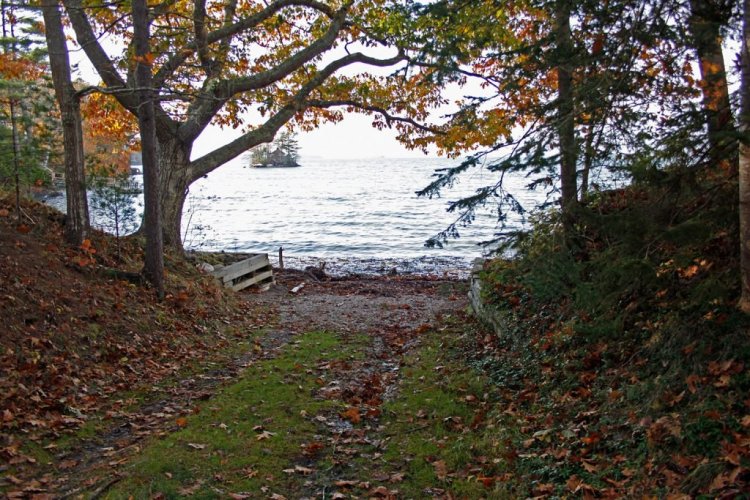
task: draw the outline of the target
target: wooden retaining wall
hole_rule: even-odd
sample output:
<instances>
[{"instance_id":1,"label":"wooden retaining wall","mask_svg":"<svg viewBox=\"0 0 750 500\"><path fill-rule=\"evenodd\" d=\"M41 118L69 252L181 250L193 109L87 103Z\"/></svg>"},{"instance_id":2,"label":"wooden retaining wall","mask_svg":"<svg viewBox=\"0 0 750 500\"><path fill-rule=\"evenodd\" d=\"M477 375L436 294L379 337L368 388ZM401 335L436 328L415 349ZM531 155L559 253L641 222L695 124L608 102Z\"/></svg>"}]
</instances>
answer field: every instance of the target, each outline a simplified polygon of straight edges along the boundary
<instances>
[{"instance_id":1,"label":"wooden retaining wall","mask_svg":"<svg viewBox=\"0 0 750 500\"><path fill-rule=\"evenodd\" d=\"M216 269L211 274L223 283L225 287L230 288L235 291L241 290L253 285L269 285L274 282L272 268L267 254L256 254L251 257L227 266Z\"/></svg>"}]
</instances>

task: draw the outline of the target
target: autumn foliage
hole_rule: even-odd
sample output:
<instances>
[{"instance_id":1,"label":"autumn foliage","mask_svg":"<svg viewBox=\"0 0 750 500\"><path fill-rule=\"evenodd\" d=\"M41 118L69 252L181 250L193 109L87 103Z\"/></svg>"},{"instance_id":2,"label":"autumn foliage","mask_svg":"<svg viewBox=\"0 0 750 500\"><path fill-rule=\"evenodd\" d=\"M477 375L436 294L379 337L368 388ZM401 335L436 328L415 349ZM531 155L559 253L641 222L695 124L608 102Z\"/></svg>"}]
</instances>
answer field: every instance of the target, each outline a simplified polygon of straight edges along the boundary
<instances>
[{"instance_id":1,"label":"autumn foliage","mask_svg":"<svg viewBox=\"0 0 750 500\"><path fill-rule=\"evenodd\" d=\"M118 104L112 96L99 93L92 93L82 100L81 112L83 116L84 150L87 160L87 173L95 175L107 174L109 175L130 173L130 153L139 150L139 144L137 138L137 122L134 117Z\"/></svg>"}]
</instances>

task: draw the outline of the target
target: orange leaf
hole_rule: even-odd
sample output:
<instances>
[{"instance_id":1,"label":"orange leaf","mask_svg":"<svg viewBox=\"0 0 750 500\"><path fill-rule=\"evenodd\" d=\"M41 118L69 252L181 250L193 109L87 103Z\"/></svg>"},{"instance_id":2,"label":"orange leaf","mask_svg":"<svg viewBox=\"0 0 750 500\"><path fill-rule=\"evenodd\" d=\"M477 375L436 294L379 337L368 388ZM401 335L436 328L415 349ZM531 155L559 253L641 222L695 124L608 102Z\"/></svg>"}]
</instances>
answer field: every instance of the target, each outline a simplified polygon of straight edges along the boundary
<instances>
[{"instance_id":1,"label":"orange leaf","mask_svg":"<svg viewBox=\"0 0 750 500\"><path fill-rule=\"evenodd\" d=\"M601 439L601 435L598 433L593 433L580 439L585 444L591 446L597 444Z\"/></svg>"},{"instance_id":2,"label":"orange leaf","mask_svg":"<svg viewBox=\"0 0 750 500\"><path fill-rule=\"evenodd\" d=\"M694 374L689 376L686 379L686 383L691 393L694 394L697 392L697 383L700 382L700 377Z\"/></svg>"},{"instance_id":3,"label":"orange leaf","mask_svg":"<svg viewBox=\"0 0 750 500\"><path fill-rule=\"evenodd\" d=\"M478 478L477 476L477 481L482 483L484 487L488 488L492 487L496 480L496 478L494 477L487 477L479 476Z\"/></svg>"},{"instance_id":4,"label":"orange leaf","mask_svg":"<svg viewBox=\"0 0 750 500\"><path fill-rule=\"evenodd\" d=\"M360 423L361 419L359 409L356 407L352 407L339 415L343 418L346 418L354 424Z\"/></svg>"},{"instance_id":5,"label":"orange leaf","mask_svg":"<svg viewBox=\"0 0 750 500\"><path fill-rule=\"evenodd\" d=\"M177 427L183 428L187 426L187 420L185 417L181 417L176 419L176 424L179 426Z\"/></svg>"}]
</instances>

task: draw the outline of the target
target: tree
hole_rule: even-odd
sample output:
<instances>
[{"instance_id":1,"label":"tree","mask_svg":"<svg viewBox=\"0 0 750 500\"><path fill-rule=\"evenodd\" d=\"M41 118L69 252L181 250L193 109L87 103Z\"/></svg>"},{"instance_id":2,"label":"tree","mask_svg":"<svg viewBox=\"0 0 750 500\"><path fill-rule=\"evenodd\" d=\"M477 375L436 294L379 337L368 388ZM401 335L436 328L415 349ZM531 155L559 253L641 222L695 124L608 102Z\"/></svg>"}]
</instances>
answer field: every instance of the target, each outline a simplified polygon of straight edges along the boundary
<instances>
[{"instance_id":1,"label":"tree","mask_svg":"<svg viewBox=\"0 0 750 500\"><path fill-rule=\"evenodd\" d=\"M270 154L272 150L270 145L266 144L262 144L255 147L251 150L250 158L251 164L256 165L263 164L267 162Z\"/></svg>"},{"instance_id":2,"label":"tree","mask_svg":"<svg viewBox=\"0 0 750 500\"><path fill-rule=\"evenodd\" d=\"M451 203L450 208L461 213L454 224L430 241L437 245L458 234L458 225L470 223L476 208L496 200L502 222L508 210L524 210L503 187L505 173L523 171L530 177L529 188L545 187L561 195L562 221L567 233L571 232L575 205L587 196L592 177L598 170L612 176L636 174L696 163L702 144L699 127L695 127L696 104L700 89L693 78L691 64L695 59L678 24L668 21L684 10L678 2L651 2L647 0L612 0L607 2L546 0L509 4L486 1L457 4L442 1L424 5L420 12L422 27L414 30L415 43L425 47L418 57L418 63L441 68L440 74L448 78L478 79L486 92L468 97L450 119L455 130L437 138L437 144L447 150L481 148L459 165L444 171L420 194L435 195L469 168L483 164L498 175L498 181L477 191L476 195ZM469 39L460 44L451 41L459 32ZM421 144L428 140L417 137L414 141Z\"/></svg>"},{"instance_id":3,"label":"tree","mask_svg":"<svg viewBox=\"0 0 750 500\"><path fill-rule=\"evenodd\" d=\"M561 207L564 226L569 240L574 230L574 212L578 201L577 178L577 151L575 131L575 119L572 60L574 56L570 22L571 13L570 0L557 0L554 9L554 30L557 55L557 123L558 142L560 150L560 165Z\"/></svg>"},{"instance_id":4,"label":"tree","mask_svg":"<svg viewBox=\"0 0 750 500\"><path fill-rule=\"evenodd\" d=\"M298 142L294 133L287 131L283 131L270 145L262 144L252 149L250 159L252 165L266 165L286 167L291 167L298 166L299 152Z\"/></svg>"},{"instance_id":5,"label":"tree","mask_svg":"<svg viewBox=\"0 0 750 500\"><path fill-rule=\"evenodd\" d=\"M414 78L402 73L384 77L340 75L342 69L351 67L396 68L405 61L404 53L391 49L385 58L367 54L369 46L389 49L389 31L392 25L386 0L353 0L333 4L312 0L298 0L199 2L159 4L150 9L153 31L149 61L152 65L157 147L165 244L181 248L181 210L191 183L258 144L268 143L285 124L293 120L303 127L313 127L322 120L341 120L341 108L381 114L386 121L418 126L414 118L423 116L423 104L440 101L433 89L419 86ZM132 38L121 3L100 10L78 0L64 0L77 39L105 85L99 90L110 93L135 116L140 114L134 75ZM194 160L190 158L194 142L210 123L243 129L242 136ZM247 125L242 118L245 111L254 111L264 118L259 124ZM105 36L120 42L109 55L100 39ZM401 94L392 107L386 104L397 88ZM418 99L412 99L412 93L420 94ZM351 88L363 90L355 94Z\"/></svg>"},{"instance_id":6,"label":"tree","mask_svg":"<svg viewBox=\"0 0 750 500\"><path fill-rule=\"evenodd\" d=\"M281 133L276 141L277 147L284 156L289 164L296 164L299 158L299 144L295 134L289 131L285 131Z\"/></svg>"},{"instance_id":7,"label":"tree","mask_svg":"<svg viewBox=\"0 0 750 500\"><path fill-rule=\"evenodd\" d=\"M741 135L739 150L739 209L740 231L740 261L741 296L738 306L743 312L750 313L750 0L743 0L743 28L741 44L741 106L739 124Z\"/></svg>"},{"instance_id":8,"label":"tree","mask_svg":"<svg viewBox=\"0 0 750 500\"><path fill-rule=\"evenodd\" d=\"M732 15L733 0L690 0L690 41L697 54L701 78L700 85L702 95L709 147L709 158L714 167L725 161L736 167L737 157L737 144L730 100L722 47L722 31L727 29Z\"/></svg>"},{"instance_id":9,"label":"tree","mask_svg":"<svg viewBox=\"0 0 750 500\"><path fill-rule=\"evenodd\" d=\"M135 196L140 193L140 188L128 172L115 172L111 175L101 176L96 178L93 184L92 203L96 224L111 233L115 236L117 261L121 260L121 237L138 229L139 219L136 215Z\"/></svg>"},{"instance_id":10,"label":"tree","mask_svg":"<svg viewBox=\"0 0 750 500\"><path fill-rule=\"evenodd\" d=\"M2 24L2 35L0 45L0 182L15 184L17 205L20 199L22 185L30 186L48 179L48 167L60 151L59 130L53 96L46 74L45 55L40 35L42 31L40 23L16 5L3 1L0 6L0 20Z\"/></svg>"},{"instance_id":11,"label":"tree","mask_svg":"<svg viewBox=\"0 0 750 500\"><path fill-rule=\"evenodd\" d=\"M63 140L67 205L65 232L67 242L80 246L89 234L89 215L84 168L83 133L79 98L72 84L67 44L57 0L42 0L42 9L45 25L45 30L52 77L62 120Z\"/></svg>"},{"instance_id":12,"label":"tree","mask_svg":"<svg viewBox=\"0 0 750 500\"><path fill-rule=\"evenodd\" d=\"M164 270L162 225L160 200L160 166L157 160L155 96L152 86L152 64L153 56L150 49L150 28L149 11L146 0L132 0L132 7L134 59L135 67L135 84L137 88L137 110L142 149L144 189L144 219L146 242L144 274L156 290L159 299L164 299Z\"/></svg>"}]
</instances>

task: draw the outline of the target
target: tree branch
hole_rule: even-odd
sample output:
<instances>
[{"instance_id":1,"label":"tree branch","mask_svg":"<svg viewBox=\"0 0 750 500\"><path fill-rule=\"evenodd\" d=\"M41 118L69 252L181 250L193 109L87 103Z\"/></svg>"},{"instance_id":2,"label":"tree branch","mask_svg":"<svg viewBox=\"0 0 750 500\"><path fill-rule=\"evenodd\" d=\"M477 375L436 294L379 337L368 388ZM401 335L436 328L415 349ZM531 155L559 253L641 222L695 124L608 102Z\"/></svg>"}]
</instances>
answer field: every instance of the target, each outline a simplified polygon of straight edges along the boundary
<instances>
[{"instance_id":1,"label":"tree branch","mask_svg":"<svg viewBox=\"0 0 750 500\"><path fill-rule=\"evenodd\" d=\"M312 8L321 12L332 18L335 14L330 7L315 0L277 0L262 10L235 23L226 25L206 35L206 45L229 39L235 35L258 25L271 17L284 8L292 6L304 6ZM164 63L154 76L154 86L161 87L187 59L192 56L199 47L195 40L181 49L175 50L174 54Z\"/></svg>"},{"instance_id":2,"label":"tree branch","mask_svg":"<svg viewBox=\"0 0 750 500\"><path fill-rule=\"evenodd\" d=\"M84 11L81 0L62 0L76 35L77 41L97 71L102 80L108 87L119 88L126 88L127 85L100 44ZM117 94L118 101L131 112L135 114L137 107L137 100L134 94L124 94Z\"/></svg>"},{"instance_id":3,"label":"tree branch","mask_svg":"<svg viewBox=\"0 0 750 500\"><path fill-rule=\"evenodd\" d=\"M271 141L278 130L282 127L299 112L307 108L307 99L312 92L324 83L326 79L342 68L354 64L360 63L378 67L385 67L392 66L405 60L405 56L401 53L391 58L385 59L374 58L361 53L352 53L328 64L313 76L295 95L287 104L280 109L260 127L247 133L235 140L192 162L189 167L190 171L190 177L194 180L210 172L220 165L228 162L256 145Z\"/></svg>"},{"instance_id":4,"label":"tree branch","mask_svg":"<svg viewBox=\"0 0 750 500\"><path fill-rule=\"evenodd\" d=\"M389 128L392 128L392 122L399 122L408 124L419 130L438 135L446 135L445 131L422 124L411 118L393 115L386 109L379 106L371 105L366 104L351 100L308 100L306 103L307 107L326 108L341 106L351 107L379 114L384 117Z\"/></svg>"},{"instance_id":5,"label":"tree branch","mask_svg":"<svg viewBox=\"0 0 750 500\"><path fill-rule=\"evenodd\" d=\"M197 49L198 57L205 74L210 79L213 75L213 65L209 55L207 40L207 30L205 25L206 13L206 0L194 0L193 23L195 42Z\"/></svg>"},{"instance_id":6,"label":"tree branch","mask_svg":"<svg viewBox=\"0 0 750 500\"><path fill-rule=\"evenodd\" d=\"M187 139L197 137L230 98L243 92L266 87L288 76L319 55L332 47L345 23L346 15L348 9L347 5L337 12L329 28L324 35L303 49L297 52L274 67L251 76L219 81L205 80L203 96L195 101L188 111L189 118L180 129L180 138Z\"/></svg>"}]
</instances>

